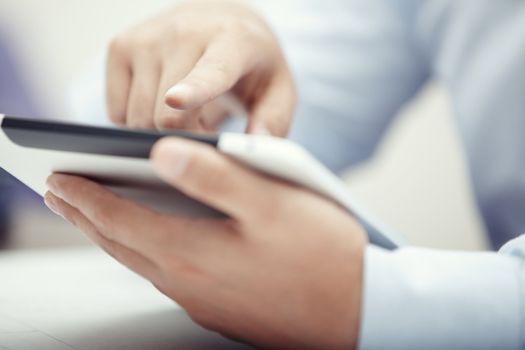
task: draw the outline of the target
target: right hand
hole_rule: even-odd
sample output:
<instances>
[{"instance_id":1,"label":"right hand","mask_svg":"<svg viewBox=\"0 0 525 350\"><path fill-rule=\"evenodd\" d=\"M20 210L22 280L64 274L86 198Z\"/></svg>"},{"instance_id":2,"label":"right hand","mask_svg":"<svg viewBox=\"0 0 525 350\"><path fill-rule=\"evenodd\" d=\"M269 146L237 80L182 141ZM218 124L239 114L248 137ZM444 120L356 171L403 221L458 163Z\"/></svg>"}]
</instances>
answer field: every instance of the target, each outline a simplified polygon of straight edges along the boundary
<instances>
[{"instance_id":1,"label":"right hand","mask_svg":"<svg viewBox=\"0 0 525 350\"><path fill-rule=\"evenodd\" d=\"M194 0L177 6L127 31L113 39L109 49L107 67L107 99L109 115L113 122L135 128L177 128L210 131L215 130L228 113L218 98L230 92L241 102L248 113L247 132L252 133L264 132L279 136L287 135L296 102L296 93L292 76L277 40L263 20L251 10L237 2L222 0Z\"/></svg>"}]
</instances>

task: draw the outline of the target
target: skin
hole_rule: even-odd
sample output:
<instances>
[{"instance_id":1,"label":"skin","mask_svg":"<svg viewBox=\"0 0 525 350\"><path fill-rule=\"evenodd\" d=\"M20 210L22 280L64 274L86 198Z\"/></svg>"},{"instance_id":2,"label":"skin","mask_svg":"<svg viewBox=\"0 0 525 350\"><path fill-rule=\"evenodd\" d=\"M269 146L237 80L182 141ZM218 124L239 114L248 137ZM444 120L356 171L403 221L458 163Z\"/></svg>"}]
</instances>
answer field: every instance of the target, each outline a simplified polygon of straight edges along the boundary
<instances>
[{"instance_id":1,"label":"skin","mask_svg":"<svg viewBox=\"0 0 525 350\"><path fill-rule=\"evenodd\" d=\"M286 136L296 102L296 92L292 76L275 36L260 17L239 2L211 0L193 0L171 8L145 22L130 29L114 38L109 46L107 65L107 100L109 117L114 123L136 128L181 128L196 131L213 131L230 112L221 97L228 93L232 94L248 112L247 133L268 133L278 136Z\"/></svg>"},{"instance_id":2,"label":"skin","mask_svg":"<svg viewBox=\"0 0 525 350\"><path fill-rule=\"evenodd\" d=\"M195 219L159 213L117 196L101 186L82 178L58 174L52 175L48 180L49 191L44 198L49 208L76 226L118 261L152 282L160 291L180 304L196 322L207 328L263 348L316 349L352 349L356 346L359 327L363 268L363 255L366 239L363 229L348 213L333 203L313 193L255 172L222 155L209 146L179 139L168 138L160 141L153 150L151 160L153 168L163 180L183 192L228 214L228 219Z\"/></svg>"}]
</instances>

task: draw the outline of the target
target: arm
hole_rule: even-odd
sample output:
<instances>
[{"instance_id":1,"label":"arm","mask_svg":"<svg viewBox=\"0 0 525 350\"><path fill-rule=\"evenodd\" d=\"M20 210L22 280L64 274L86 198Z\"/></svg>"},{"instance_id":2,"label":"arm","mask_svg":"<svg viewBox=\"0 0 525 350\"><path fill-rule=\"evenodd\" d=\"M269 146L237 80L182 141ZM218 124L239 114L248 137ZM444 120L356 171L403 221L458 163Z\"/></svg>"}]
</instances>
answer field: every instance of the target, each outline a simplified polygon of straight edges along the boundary
<instances>
[{"instance_id":1,"label":"arm","mask_svg":"<svg viewBox=\"0 0 525 350\"><path fill-rule=\"evenodd\" d=\"M366 251L363 309L360 334L360 349L420 349L423 343L427 349L523 349L525 345L523 322L525 311L523 304L525 296L525 235L506 245L500 254L490 253L475 253L441 252L424 249L410 248L391 253L370 246Z\"/></svg>"}]
</instances>

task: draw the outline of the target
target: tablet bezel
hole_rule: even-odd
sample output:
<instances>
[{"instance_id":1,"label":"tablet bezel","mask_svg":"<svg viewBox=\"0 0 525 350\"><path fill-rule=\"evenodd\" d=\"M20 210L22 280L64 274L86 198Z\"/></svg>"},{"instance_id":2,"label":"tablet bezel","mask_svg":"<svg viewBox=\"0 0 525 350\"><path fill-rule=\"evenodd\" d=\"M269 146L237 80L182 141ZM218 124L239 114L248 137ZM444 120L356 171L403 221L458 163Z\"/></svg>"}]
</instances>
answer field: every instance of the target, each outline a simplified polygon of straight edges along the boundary
<instances>
[{"instance_id":1,"label":"tablet bezel","mask_svg":"<svg viewBox=\"0 0 525 350\"><path fill-rule=\"evenodd\" d=\"M218 135L207 135L178 130L160 132L153 130L140 131L122 128L110 128L68 123L54 120L40 120L6 116L1 121L1 128L9 139L18 146L40 149L111 156L147 159L154 144L163 137L174 136L205 143L217 148L218 140Z\"/></svg>"}]
</instances>

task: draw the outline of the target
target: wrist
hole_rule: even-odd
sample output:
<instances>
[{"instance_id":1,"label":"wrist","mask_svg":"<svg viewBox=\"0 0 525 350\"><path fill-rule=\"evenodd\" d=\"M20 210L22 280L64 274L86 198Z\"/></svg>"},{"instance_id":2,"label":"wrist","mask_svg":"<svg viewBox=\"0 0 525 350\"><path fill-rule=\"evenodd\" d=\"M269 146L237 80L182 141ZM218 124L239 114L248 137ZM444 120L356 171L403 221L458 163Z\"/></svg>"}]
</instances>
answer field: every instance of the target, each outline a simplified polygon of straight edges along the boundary
<instances>
[{"instance_id":1,"label":"wrist","mask_svg":"<svg viewBox=\"0 0 525 350\"><path fill-rule=\"evenodd\" d=\"M349 253L349 257L346 262L346 266L345 273L339 275L342 280L340 299L332 301L336 304L334 309L339 310L339 314L335 318L331 329L323 333L327 336L326 341L321 348L340 349L356 349L357 347L361 321L363 292L364 286L364 275L365 255L367 243L366 235L355 235L352 249ZM335 267L341 270L342 267Z\"/></svg>"}]
</instances>

